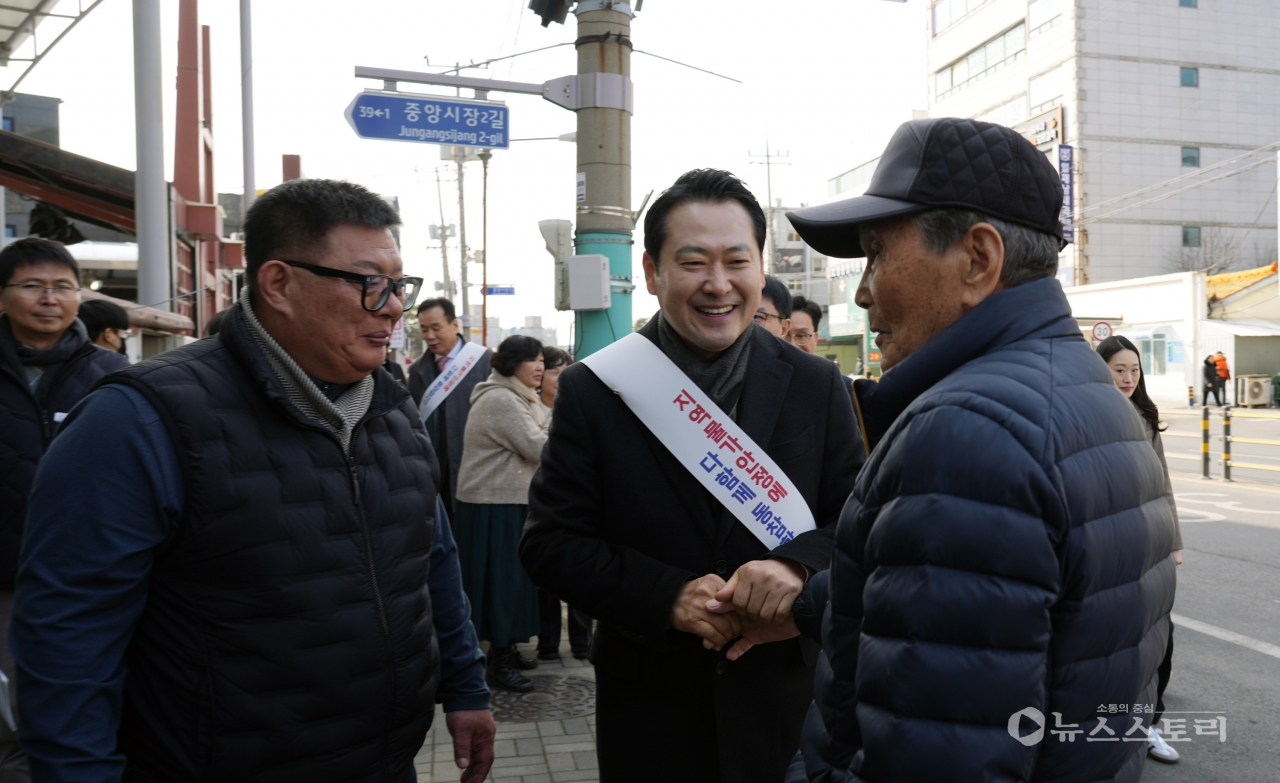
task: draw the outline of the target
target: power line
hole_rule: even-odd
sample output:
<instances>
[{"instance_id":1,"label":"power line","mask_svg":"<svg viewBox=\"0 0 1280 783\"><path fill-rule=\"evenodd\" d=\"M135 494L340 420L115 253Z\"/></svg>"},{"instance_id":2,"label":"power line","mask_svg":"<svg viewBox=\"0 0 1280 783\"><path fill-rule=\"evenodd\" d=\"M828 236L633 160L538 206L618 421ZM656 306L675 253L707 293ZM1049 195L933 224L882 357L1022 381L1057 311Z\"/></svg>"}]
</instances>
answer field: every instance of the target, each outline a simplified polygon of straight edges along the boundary
<instances>
[{"instance_id":1,"label":"power line","mask_svg":"<svg viewBox=\"0 0 1280 783\"><path fill-rule=\"evenodd\" d=\"M1229 178L1271 162L1275 162L1277 158L1273 155L1238 169L1190 185L1143 201L1108 212L1098 216L1079 221L1075 225L1084 225L1102 220L1117 214L1164 200L1214 182Z\"/></svg>"}]
</instances>

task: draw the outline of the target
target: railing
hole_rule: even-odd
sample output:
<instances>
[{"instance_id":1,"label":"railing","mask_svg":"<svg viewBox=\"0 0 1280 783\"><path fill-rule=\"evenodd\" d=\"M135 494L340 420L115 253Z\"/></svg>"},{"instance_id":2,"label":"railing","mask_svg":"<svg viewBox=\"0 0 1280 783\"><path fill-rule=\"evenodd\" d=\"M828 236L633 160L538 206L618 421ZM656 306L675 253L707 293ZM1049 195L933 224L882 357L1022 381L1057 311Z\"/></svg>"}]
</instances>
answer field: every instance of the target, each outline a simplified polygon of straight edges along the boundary
<instances>
[{"instance_id":1,"label":"railing","mask_svg":"<svg viewBox=\"0 0 1280 783\"><path fill-rule=\"evenodd\" d=\"M1242 443L1280 447L1280 440L1273 440L1232 436L1232 418L1249 419L1259 419L1280 420L1280 415L1248 411L1232 413L1231 406L1226 406L1223 410L1223 477L1224 481L1232 481L1231 474L1232 467L1276 472L1280 472L1280 466L1265 465L1233 461L1231 454L1231 443ZM1209 409L1205 408L1206 422Z\"/></svg>"}]
</instances>

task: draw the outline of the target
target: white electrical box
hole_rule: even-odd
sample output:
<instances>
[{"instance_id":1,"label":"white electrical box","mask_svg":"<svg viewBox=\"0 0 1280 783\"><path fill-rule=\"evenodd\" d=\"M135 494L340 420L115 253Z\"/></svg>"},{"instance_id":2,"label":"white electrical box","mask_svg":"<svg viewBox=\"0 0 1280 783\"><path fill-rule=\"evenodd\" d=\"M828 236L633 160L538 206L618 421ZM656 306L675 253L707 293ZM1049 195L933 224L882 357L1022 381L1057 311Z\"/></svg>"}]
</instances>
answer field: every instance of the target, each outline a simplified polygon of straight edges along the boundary
<instances>
[{"instance_id":1,"label":"white electrical box","mask_svg":"<svg viewBox=\"0 0 1280 783\"><path fill-rule=\"evenodd\" d=\"M609 258L601 254L576 255L568 259L567 266L570 309L577 311L603 310L611 307Z\"/></svg>"}]
</instances>

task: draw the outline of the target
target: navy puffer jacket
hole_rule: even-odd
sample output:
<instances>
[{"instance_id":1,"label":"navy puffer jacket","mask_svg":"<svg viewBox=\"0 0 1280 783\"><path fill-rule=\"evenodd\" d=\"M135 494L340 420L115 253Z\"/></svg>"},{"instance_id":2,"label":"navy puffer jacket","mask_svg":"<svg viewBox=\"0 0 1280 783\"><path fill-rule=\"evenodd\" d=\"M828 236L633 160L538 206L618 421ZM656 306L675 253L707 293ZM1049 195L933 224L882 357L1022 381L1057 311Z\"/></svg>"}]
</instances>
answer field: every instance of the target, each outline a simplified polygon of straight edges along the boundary
<instances>
[{"instance_id":1,"label":"navy puffer jacket","mask_svg":"<svg viewBox=\"0 0 1280 783\"><path fill-rule=\"evenodd\" d=\"M1175 587L1171 509L1163 494L1163 473L1133 406L1114 388L1106 366L1084 341L1058 282L1049 278L995 294L859 395L860 412L873 450L843 511L830 573L811 582L796 609L802 631L820 615L825 653L816 677L815 696L790 781L1139 781L1149 715L1138 706L1154 704L1157 667L1163 657ZM1099 705L1125 705L1123 714L1099 714Z\"/></svg>"}]
</instances>

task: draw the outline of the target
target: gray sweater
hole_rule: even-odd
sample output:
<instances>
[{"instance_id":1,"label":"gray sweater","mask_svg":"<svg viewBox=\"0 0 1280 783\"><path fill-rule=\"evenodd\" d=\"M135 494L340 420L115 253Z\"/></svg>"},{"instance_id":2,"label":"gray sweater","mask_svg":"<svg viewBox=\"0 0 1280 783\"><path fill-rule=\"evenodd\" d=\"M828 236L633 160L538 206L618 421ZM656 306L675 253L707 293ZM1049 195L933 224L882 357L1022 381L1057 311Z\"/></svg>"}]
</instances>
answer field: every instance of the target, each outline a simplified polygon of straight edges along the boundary
<instances>
[{"instance_id":1,"label":"gray sweater","mask_svg":"<svg viewBox=\"0 0 1280 783\"><path fill-rule=\"evenodd\" d=\"M1141 417L1147 436L1153 447L1162 466L1164 477L1165 495L1173 511L1174 531L1173 551L1180 551L1183 546L1175 501L1162 441L1159 432L1155 432L1145 417Z\"/></svg>"}]
</instances>

